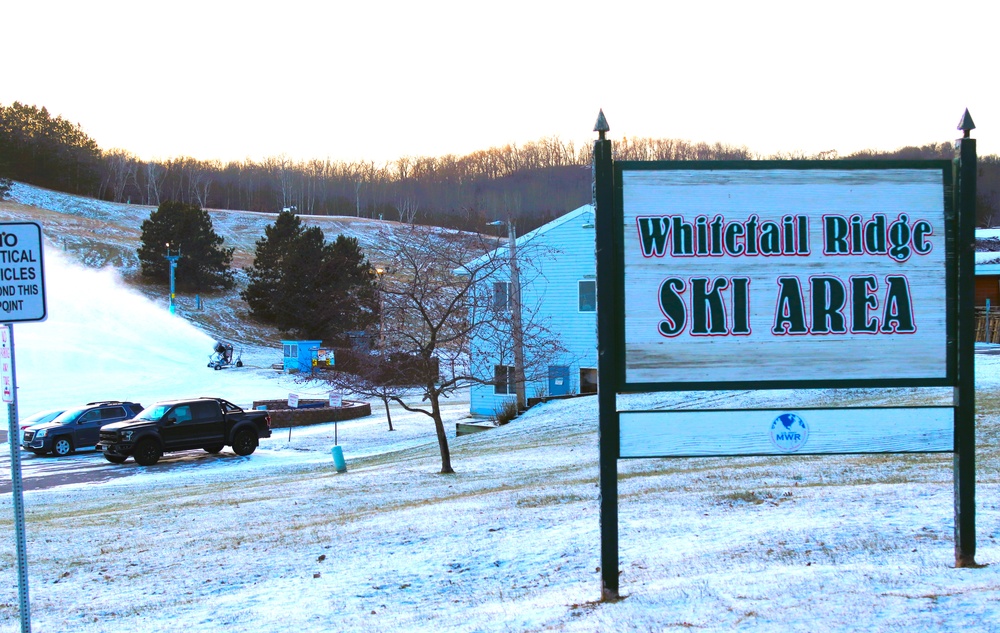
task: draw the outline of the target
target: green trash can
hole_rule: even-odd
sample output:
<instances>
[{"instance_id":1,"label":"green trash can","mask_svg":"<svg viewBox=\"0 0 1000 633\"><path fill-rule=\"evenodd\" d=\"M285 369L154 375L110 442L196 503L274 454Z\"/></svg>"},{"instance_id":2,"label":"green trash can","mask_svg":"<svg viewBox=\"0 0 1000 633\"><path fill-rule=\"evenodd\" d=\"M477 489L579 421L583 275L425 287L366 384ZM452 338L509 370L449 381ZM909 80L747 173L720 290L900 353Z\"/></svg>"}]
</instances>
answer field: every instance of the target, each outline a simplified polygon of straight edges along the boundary
<instances>
[{"instance_id":1,"label":"green trash can","mask_svg":"<svg viewBox=\"0 0 1000 633\"><path fill-rule=\"evenodd\" d=\"M331 450L332 456L337 473L344 473L347 471L346 464L343 454L342 447L335 445Z\"/></svg>"}]
</instances>

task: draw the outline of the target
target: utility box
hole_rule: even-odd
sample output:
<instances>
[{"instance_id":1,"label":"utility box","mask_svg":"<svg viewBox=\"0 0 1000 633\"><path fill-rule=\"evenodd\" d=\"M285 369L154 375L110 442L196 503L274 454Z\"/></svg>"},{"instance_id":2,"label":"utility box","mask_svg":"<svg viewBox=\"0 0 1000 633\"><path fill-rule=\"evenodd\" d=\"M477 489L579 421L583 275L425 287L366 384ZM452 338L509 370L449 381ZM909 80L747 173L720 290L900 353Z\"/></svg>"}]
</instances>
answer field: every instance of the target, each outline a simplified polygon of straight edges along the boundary
<instances>
[{"instance_id":1,"label":"utility box","mask_svg":"<svg viewBox=\"0 0 1000 633\"><path fill-rule=\"evenodd\" d=\"M282 340L283 356L283 370L287 373L303 372L311 374L318 361L318 356L322 341L318 340Z\"/></svg>"}]
</instances>

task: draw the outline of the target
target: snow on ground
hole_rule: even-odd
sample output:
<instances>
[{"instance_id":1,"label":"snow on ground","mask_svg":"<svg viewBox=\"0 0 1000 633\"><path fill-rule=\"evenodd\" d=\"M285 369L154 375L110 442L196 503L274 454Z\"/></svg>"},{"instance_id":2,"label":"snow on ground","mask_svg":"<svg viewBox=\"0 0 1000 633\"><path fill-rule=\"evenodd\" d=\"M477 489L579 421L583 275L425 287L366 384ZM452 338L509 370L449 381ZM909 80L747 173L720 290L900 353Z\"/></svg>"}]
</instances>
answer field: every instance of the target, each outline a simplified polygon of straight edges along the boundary
<instances>
[{"instance_id":1,"label":"snow on ground","mask_svg":"<svg viewBox=\"0 0 1000 633\"><path fill-rule=\"evenodd\" d=\"M982 569L954 569L951 455L791 457L620 461L619 470L621 602L600 603L596 397L539 405L508 426L455 439L454 422L466 416L468 400L453 401L446 411L455 475L439 475L440 459L431 424L425 417L394 408L392 433L379 403L367 419L276 432L249 457L195 451L167 456L154 467L116 466L122 477L25 493L33 631L237 631L569 631L1000 631L1000 491L998 485L1000 422L1000 355L977 354L978 422L977 559ZM243 356L259 367L215 372L206 367L212 339L126 289L109 271L83 270L48 252L49 321L15 326L20 407L24 415L45 407L103 398L157 399L192 394L220 395L239 403L314 389L268 369L276 350L249 348ZM861 390L632 395L635 406L741 406L780 403L799 405L867 397ZM0 500L0 632L19 630L11 497ZM948 391L895 390L878 396L895 404L942 399ZM113 468L94 453L68 457L69 469ZM348 473L336 473L329 453L335 434L347 457ZM64 461L27 455L25 468L60 466Z\"/></svg>"}]
</instances>

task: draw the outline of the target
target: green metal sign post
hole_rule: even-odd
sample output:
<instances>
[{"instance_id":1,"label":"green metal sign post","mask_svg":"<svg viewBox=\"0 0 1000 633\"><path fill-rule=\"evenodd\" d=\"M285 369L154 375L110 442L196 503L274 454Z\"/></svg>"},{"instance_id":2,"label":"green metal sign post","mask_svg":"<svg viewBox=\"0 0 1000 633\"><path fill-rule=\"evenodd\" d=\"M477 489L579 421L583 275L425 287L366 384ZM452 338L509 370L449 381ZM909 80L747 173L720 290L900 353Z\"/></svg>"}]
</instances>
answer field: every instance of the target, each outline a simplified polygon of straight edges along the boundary
<instances>
[{"instance_id":1,"label":"green metal sign post","mask_svg":"<svg viewBox=\"0 0 1000 633\"><path fill-rule=\"evenodd\" d=\"M955 551L956 567L977 567L975 560L976 547L975 528L975 393L974 370L975 322L974 304L975 232L975 211L977 164L976 141L968 136L975 126L967 109L958 127L963 131L963 137L956 142L957 202L959 233L959 351L954 457L955 515Z\"/></svg>"},{"instance_id":2,"label":"green metal sign post","mask_svg":"<svg viewBox=\"0 0 1000 633\"><path fill-rule=\"evenodd\" d=\"M596 213L595 222L596 234L610 239L599 239L597 244L598 348L598 382L600 453L599 461L601 548L602 600L611 601L618 599L619 593L617 468L619 431L616 398L619 389L617 383L617 352L613 344L616 326L611 298L617 296L617 280L614 274L614 263L616 256L616 242L610 237L615 235L612 208L614 191L612 145L605 137L608 127L602 110L594 130L599 132L599 140L594 143L594 199Z\"/></svg>"}]
</instances>

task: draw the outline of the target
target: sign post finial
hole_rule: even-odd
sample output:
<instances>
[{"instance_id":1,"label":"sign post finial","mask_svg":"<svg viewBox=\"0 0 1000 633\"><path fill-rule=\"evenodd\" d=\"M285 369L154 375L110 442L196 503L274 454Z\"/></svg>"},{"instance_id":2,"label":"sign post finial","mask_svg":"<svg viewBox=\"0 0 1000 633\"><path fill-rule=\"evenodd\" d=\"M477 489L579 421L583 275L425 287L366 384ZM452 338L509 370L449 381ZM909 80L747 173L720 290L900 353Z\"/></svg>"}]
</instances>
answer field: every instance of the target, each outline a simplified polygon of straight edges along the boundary
<instances>
[{"instance_id":1,"label":"sign post finial","mask_svg":"<svg viewBox=\"0 0 1000 633\"><path fill-rule=\"evenodd\" d=\"M602 141L606 140L605 137L605 133L610 130L610 128L603 112L603 109L600 109L599 114L597 120L595 124L594 131L597 131L599 134L599 140Z\"/></svg>"},{"instance_id":2,"label":"sign post finial","mask_svg":"<svg viewBox=\"0 0 1000 633\"><path fill-rule=\"evenodd\" d=\"M970 138L970 131L976 128L968 109L966 108L957 128L958 129L963 131L963 138Z\"/></svg>"}]
</instances>

